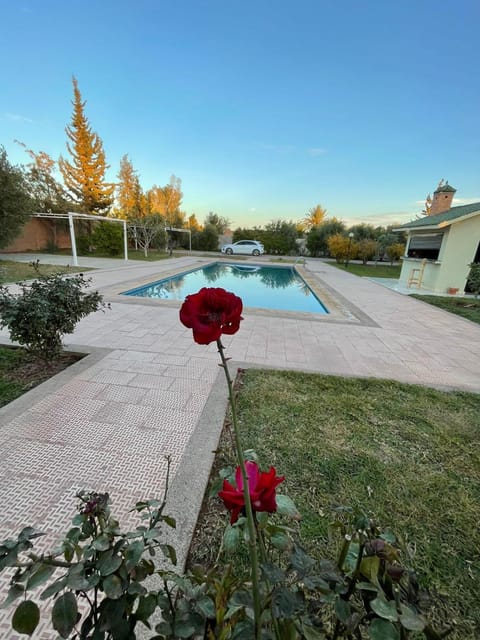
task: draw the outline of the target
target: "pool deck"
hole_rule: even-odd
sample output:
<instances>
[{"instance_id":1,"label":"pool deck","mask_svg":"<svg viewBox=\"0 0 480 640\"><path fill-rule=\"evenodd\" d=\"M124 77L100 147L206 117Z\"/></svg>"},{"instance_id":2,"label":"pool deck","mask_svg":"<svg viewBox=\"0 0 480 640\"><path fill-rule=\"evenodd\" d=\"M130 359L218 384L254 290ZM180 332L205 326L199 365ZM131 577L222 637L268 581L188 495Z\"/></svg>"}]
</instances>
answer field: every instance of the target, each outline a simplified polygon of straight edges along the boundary
<instances>
[{"instance_id":1,"label":"pool deck","mask_svg":"<svg viewBox=\"0 0 480 640\"><path fill-rule=\"evenodd\" d=\"M48 533L39 543L47 548L65 531L74 512L74 492L83 488L109 492L124 527L138 523L129 510L138 499L160 496L164 488L166 467L164 456L171 455L172 463L168 511L178 518L177 532L168 535L183 560L188 548L226 408L226 388L215 347L194 344L191 333L178 320L179 303L120 297L117 292L213 261L194 255L154 262L83 261L82 265L98 267L87 275L111 303L111 309L93 314L80 322L74 334L65 338L67 349L90 353L84 360L0 410L0 498L1 502L0 539L12 536L28 523ZM274 367L345 376L372 377L480 393L480 326L316 259L307 259L303 272L309 281L316 283L339 312L325 321L309 315L245 310L239 333L222 338L233 367ZM10 631L11 610L0 610L0 637L14 638ZM50 639L49 627L41 625L33 638ZM9 344L7 330L0 331L0 343ZM4 576L0 581L0 601L7 587ZM54 258L42 254L41 261L50 264Z\"/></svg>"}]
</instances>

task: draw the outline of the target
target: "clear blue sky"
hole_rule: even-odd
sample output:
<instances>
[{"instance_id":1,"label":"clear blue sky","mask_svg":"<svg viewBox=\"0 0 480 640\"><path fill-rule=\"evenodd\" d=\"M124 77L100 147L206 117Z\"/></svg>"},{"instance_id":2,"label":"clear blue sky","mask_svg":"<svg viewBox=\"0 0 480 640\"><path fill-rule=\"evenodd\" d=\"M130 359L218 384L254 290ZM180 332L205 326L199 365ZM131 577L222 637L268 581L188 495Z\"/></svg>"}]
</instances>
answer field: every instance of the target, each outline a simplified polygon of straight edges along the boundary
<instances>
[{"instance_id":1,"label":"clear blue sky","mask_svg":"<svg viewBox=\"0 0 480 640\"><path fill-rule=\"evenodd\" d=\"M12 140L17 139L56 158L65 152L65 127L71 118L72 74L77 77L90 123L103 140L112 180L117 174L121 155L128 153L145 187L167 184L172 173L182 179L185 210L203 220L210 209L233 220L232 226L262 224L277 218L300 220L317 202L348 223L364 221L383 223L410 220L442 177L457 188L458 203L480 201L480 85L478 40L479 0L342 0L83 0L0 0L2 78L0 92L0 139L13 163L26 163L28 158Z\"/></svg>"}]
</instances>

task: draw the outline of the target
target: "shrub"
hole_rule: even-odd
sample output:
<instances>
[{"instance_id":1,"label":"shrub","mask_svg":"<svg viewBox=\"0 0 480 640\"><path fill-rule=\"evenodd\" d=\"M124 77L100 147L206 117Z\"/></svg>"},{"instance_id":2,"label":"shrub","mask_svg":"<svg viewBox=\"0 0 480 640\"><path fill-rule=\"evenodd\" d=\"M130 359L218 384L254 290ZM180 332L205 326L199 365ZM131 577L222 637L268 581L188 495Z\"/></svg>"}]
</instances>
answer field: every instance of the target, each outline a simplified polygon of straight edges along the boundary
<instances>
[{"instance_id":1,"label":"shrub","mask_svg":"<svg viewBox=\"0 0 480 640\"><path fill-rule=\"evenodd\" d=\"M469 263L470 270L467 281L469 287L477 298L480 294L480 263Z\"/></svg>"},{"instance_id":2,"label":"shrub","mask_svg":"<svg viewBox=\"0 0 480 640\"><path fill-rule=\"evenodd\" d=\"M101 295L96 291L86 292L85 290L91 280L84 278L83 274L76 274L65 278L58 274L48 276L43 276L29 284L21 283L21 293L17 295L13 294L4 286L0 286L0 327L8 327L11 339L26 347L32 353L46 361L52 361L60 355L62 348L62 336L73 332L78 321L92 312L104 307Z\"/></svg>"},{"instance_id":3,"label":"shrub","mask_svg":"<svg viewBox=\"0 0 480 640\"><path fill-rule=\"evenodd\" d=\"M363 264L366 264L368 260L373 259L377 253L378 249L378 244L375 240L367 239L363 239L358 242L356 254L358 258L362 260Z\"/></svg>"},{"instance_id":4,"label":"shrub","mask_svg":"<svg viewBox=\"0 0 480 640\"><path fill-rule=\"evenodd\" d=\"M118 224L103 221L98 223L93 232L91 240L94 246L100 251L112 256L121 254L123 250L123 227Z\"/></svg>"},{"instance_id":5,"label":"shrub","mask_svg":"<svg viewBox=\"0 0 480 640\"><path fill-rule=\"evenodd\" d=\"M386 247L386 253L390 260L392 265L394 261L399 260L402 255L404 255L405 249L405 245L400 243L395 243Z\"/></svg>"},{"instance_id":6,"label":"shrub","mask_svg":"<svg viewBox=\"0 0 480 640\"><path fill-rule=\"evenodd\" d=\"M335 258L337 263L341 263L346 261L355 255L357 251L356 243L352 242L351 239L341 234L336 234L328 238L328 245L329 253Z\"/></svg>"}]
</instances>

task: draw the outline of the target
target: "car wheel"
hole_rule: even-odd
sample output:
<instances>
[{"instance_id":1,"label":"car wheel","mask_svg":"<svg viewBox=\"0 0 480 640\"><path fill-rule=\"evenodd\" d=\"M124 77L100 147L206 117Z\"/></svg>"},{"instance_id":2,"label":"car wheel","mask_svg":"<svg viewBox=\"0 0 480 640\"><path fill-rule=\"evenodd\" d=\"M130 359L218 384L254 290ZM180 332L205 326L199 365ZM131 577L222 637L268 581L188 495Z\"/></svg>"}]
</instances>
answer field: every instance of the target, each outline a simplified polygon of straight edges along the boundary
<instances>
[{"instance_id":1,"label":"car wheel","mask_svg":"<svg viewBox=\"0 0 480 640\"><path fill-rule=\"evenodd\" d=\"M226 249L225 253L228 255L232 255L233 254L233 250L231 248L227 248L229 249Z\"/></svg>"},{"instance_id":2,"label":"car wheel","mask_svg":"<svg viewBox=\"0 0 480 640\"><path fill-rule=\"evenodd\" d=\"M253 256L259 256L260 254L259 250L258 249L254 249L252 253Z\"/></svg>"}]
</instances>

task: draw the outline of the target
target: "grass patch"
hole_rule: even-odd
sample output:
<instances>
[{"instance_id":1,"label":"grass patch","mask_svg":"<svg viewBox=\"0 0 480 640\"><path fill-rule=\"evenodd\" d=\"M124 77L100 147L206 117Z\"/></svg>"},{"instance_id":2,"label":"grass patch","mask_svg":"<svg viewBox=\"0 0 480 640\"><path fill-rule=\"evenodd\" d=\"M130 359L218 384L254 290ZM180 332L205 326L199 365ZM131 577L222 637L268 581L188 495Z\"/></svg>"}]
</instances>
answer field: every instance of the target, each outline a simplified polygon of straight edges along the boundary
<instances>
[{"instance_id":1,"label":"grass patch","mask_svg":"<svg viewBox=\"0 0 480 640\"><path fill-rule=\"evenodd\" d=\"M468 319L480 325L480 299L468 298L457 298L449 296L433 296L413 294L410 296L422 301Z\"/></svg>"},{"instance_id":2,"label":"grass patch","mask_svg":"<svg viewBox=\"0 0 480 640\"><path fill-rule=\"evenodd\" d=\"M75 362L81 357L77 354L64 353L59 360L48 364L34 357L25 350L21 348L0 347L0 407L5 405Z\"/></svg>"},{"instance_id":3,"label":"grass patch","mask_svg":"<svg viewBox=\"0 0 480 640\"><path fill-rule=\"evenodd\" d=\"M30 264L32 263L4 260L0 260L0 284L20 282L21 281L35 279L42 275L46 276L59 273L72 273L89 271L89 268L72 267L46 264L40 263L39 268L39 272Z\"/></svg>"},{"instance_id":4,"label":"grass patch","mask_svg":"<svg viewBox=\"0 0 480 640\"><path fill-rule=\"evenodd\" d=\"M330 265L340 269L362 277L369 277L388 278L399 279L401 270L401 265L389 265L381 263L364 265L350 262L347 268L344 264L337 263L332 261L328 263Z\"/></svg>"},{"instance_id":5,"label":"grass patch","mask_svg":"<svg viewBox=\"0 0 480 640\"><path fill-rule=\"evenodd\" d=\"M480 437L480 395L458 392L446 393L423 387L383 381L342 378L292 372L246 370L240 386L239 415L245 447L256 450L262 467L275 466L278 474L287 476L281 491L292 497L303 516L299 529L303 543L314 556L335 558L336 552L328 542L329 507L341 505L362 509L403 538L416 552L413 563L421 583L432 593L432 602L427 614L432 621L446 627L456 619L457 629L449 638L472 640L480 635L480 609L478 605L478 585L480 578L480 449L478 445ZM218 500L206 501L194 541L190 562L210 563L228 517ZM232 463L228 436L225 431L217 458L217 467Z\"/></svg>"}]
</instances>

